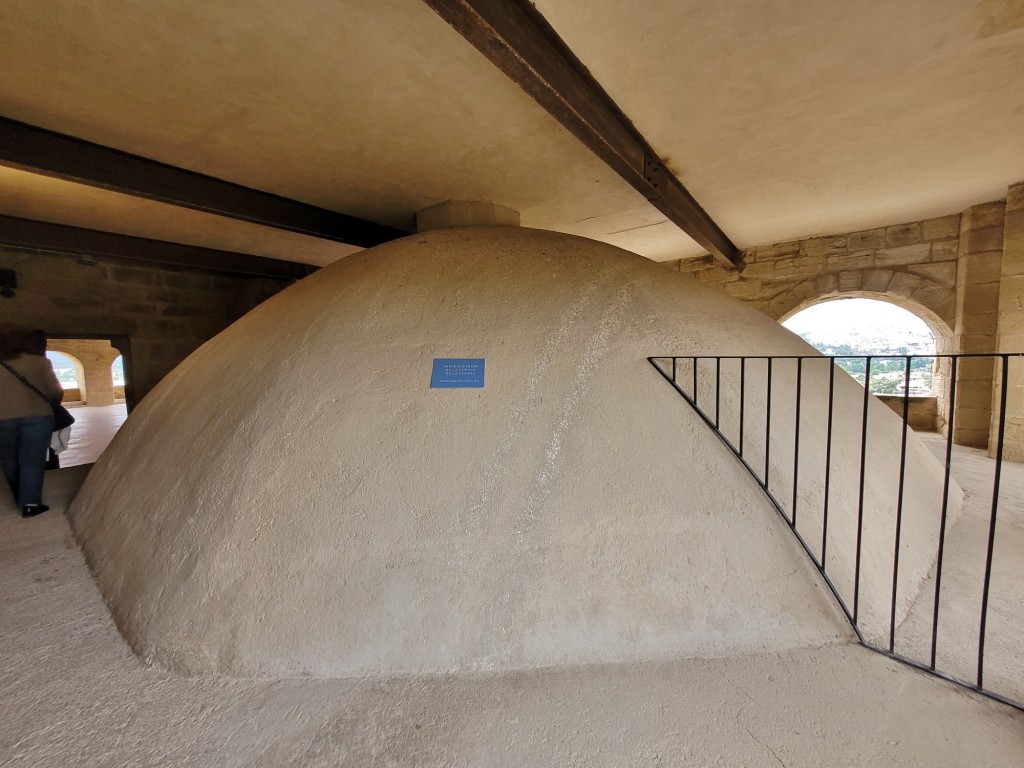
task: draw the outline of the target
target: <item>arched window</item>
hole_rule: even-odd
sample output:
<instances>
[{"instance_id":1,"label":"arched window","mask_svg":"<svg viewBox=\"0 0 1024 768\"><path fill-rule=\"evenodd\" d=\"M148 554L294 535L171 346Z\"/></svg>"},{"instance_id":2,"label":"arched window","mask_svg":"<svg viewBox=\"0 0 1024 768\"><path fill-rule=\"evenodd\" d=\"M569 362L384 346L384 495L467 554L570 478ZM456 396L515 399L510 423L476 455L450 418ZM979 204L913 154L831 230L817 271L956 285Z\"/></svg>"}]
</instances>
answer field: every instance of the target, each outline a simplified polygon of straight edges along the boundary
<instances>
[{"instance_id":1,"label":"arched window","mask_svg":"<svg viewBox=\"0 0 1024 768\"><path fill-rule=\"evenodd\" d=\"M113 360L111 367L111 372L113 384L116 387L125 385L123 362L123 356L119 355Z\"/></svg>"},{"instance_id":2,"label":"arched window","mask_svg":"<svg viewBox=\"0 0 1024 768\"><path fill-rule=\"evenodd\" d=\"M935 337L925 322L911 312L888 302L862 298L827 300L797 313L782 323L786 328L795 333L824 354L836 356L851 355L850 359L839 359L835 362L863 385L866 363L861 357L869 355L923 355L912 360L909 392L912 396L933 394L934 356L936 352ZM902 395L905 372L905 359L882 359L872 360L870 390L873 394Z\"/></svg>"},{"instance_id":3,"label":"arched window","mask_svg":"<svg viewBox=\"0 0 1024 768\"><path fill-rule=\"evenodd\" d=\"M47 351L46 355L53 367L59 381L64 389L82 389L84 385L84 373L81 363L70 356L60 352Z\"/></svg>"}]
</instances>

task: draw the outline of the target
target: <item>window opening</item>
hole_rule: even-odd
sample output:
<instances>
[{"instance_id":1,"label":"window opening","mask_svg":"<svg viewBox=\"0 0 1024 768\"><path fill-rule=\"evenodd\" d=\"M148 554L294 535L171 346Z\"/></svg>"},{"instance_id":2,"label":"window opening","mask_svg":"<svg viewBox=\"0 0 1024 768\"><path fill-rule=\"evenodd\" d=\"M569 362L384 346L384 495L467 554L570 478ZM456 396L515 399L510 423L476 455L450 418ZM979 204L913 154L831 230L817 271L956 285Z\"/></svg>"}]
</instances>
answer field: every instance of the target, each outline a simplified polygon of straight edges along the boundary
<instances>
[{"instance_id":1,"label":"window opening","mask_svg":"<svg viewBox=\"0 0 1024 768\"><path fill-rule=\"evenodd\" d=\"M935 338L925 322L909 311L890 303L873 299L855 298L822 302L799 312L784 322L783 326L795 333L824 354L839 357L835 363L863 386L866 363L864 355L924 355L912 360L909 390L910 396L929 396L933 394ZM901 359L874 359L871 368L870 392L879 395L903 395L905 361Z\"/></svg>"}]
</instances>

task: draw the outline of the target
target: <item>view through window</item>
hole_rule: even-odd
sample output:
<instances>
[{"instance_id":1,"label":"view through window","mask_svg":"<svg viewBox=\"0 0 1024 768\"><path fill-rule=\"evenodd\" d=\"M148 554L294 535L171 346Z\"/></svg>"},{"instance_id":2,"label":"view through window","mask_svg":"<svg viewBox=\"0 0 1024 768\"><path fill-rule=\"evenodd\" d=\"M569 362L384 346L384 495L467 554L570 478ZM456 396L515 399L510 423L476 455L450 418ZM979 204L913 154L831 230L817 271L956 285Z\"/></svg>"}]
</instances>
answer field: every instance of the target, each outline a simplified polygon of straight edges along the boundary
<instances>
[{"instance_id":1,"label":"view through window","mask_svg":"<svg viewBox=\"0 0 1024 768\"><path fill-rule=\"evenodd\" d=\"M921 355L930 356L935 354L935 339L927 325L911 312L889 303L871 299L856 298L827 301L805 309L784 322L785 327L795 333L824 354L841 357L835 363L863 385L866 365L863 355ZM874 394L902 395L905 370L905 359L873 359L871 366L870 391ZM934 360L931 356L912 359L909 392L911 396L932 394ZM842 359L846 355L855 357Z\"/></svg>"},{"instance_id":2,"label":"view through window","mask_svg":"<svg viewBox=\"0 0 1024 768\"><path fill-rule=\"evenodd\" d=\"M74 362L68 356L58 352L47 351L46 355L53 367L58 380L64 389L74 389L79 387L77 368Z\"/></svg>"},{"instance_id":3,"label":"view through window","mask_svg":"<svg viewBox=\"0 0 1024 768\"><path fill-rule=\"evenodd\" d=\"M119 355L111 364L111 370L113 383L115 387L121 386L122 388L125 384L123 365L123 356Z\"/></svg>"}]
</instances>

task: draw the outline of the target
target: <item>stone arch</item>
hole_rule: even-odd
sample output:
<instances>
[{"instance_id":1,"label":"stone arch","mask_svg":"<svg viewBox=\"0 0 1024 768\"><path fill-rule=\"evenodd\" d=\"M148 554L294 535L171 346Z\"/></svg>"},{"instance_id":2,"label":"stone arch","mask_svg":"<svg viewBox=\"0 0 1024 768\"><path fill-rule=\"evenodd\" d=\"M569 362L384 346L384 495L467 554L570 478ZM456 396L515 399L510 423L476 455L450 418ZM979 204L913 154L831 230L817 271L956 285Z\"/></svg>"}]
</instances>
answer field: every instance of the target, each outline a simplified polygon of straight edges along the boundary
<instances>
[{"instance_id":1,"label":"stone arch","mask_svg":"<svg viewBox=\"0 0 1024 768\"><path fill-rule=\"evenodd\" d=\"M48 349L68 356L76 360L76 365L81 364L84 383L81 392L82 399L89 405L112 405L115 401L111 371L110 367L113 361L120 353L118 349L114 348L109 340L64 338L50 338L47 344Z\"/></svg>"},{"instance_id":2,"label":"stone arch","mask_svg":"<svg viewBox=\"0 0 1024 768\"><path fill-rule=\"evenodd\" d=\"M87 388L85 372L85 365L79 357L66 349L62 348L59 343L55 344L49 340L47 343L47 351L58 353L69 359L74 364L76 371L76 389L79 393L77 399L72 392L65 391L65 400L77 401L78 400L85 401L87 397Z\"/></svg>"},{"instance_id":3,"label":"stone arch","mask_svg":"<svg viewBox=\"0 0 1024 768\"><path fill-rule=\"evenodd\" d=\"M781 324L798 313L810 307L830 301L846 298L864 298L886 302L907 311L924 322L935 340L935 355L954 353L954 332L951 324L929 307L914 298L885 292L858 290L836 291L820 296L804 299L775 319ZM933 370L932 390L935 397L935 424L932 428L944 433L946 428L949 407L947 399L951 369L949 359L936 358ZM953 291L947 291L951 296Z\"/></svg>"},{"instance_id":4,"label":"stone arch","mask_svg":"<svg viewBox=\"0 0 1024 768\"><path fill-rule=\"evenodd\" d=\"M929 307L917 300L889 293L858 290L842 292L835 292L802 300L797 303L789 310L774 318L781 324L798 313L810 307L829 301L846 298L864 298L887 302L906 310L923 321L928 327L936 341L936 352L946 351L953 335L953 328L946 320Z\"/></svg>"}]
</instances>

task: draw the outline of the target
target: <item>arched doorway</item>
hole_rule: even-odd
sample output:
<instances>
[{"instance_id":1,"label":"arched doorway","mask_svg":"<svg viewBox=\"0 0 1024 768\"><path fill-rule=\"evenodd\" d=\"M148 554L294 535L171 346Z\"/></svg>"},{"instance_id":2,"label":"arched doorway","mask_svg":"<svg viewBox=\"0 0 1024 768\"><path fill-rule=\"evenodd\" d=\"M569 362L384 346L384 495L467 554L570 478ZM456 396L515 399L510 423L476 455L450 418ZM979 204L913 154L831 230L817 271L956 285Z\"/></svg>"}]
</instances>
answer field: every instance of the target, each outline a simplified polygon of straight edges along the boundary
<instances>
[{"instance_id":1,"label":"arched doorway","mask_svg":"<svg viewBox=\"0 0 1024 768\"><path fill-rule=\"evenodd\" d=\"M53 334L47 340L47 356L54 365L55 373L65 386L65 404L72 408L76 421L71 430L70 444L60 456L61 467L70 467L95 462L127 417L125 397L125 367L121 349L114 345L110 338L92 338ZM73 376L76 383L70 384Z\"/></svg>"},{"instance_id":2,"label":"arched doorway","mask_svg":"<svg viewBox=\"0 0 1024 768\"><path fill-rule=\"evenodd\" d=\"M123 355L119 354L111 364L111 376L114 392L114 397L116 402L121 402L125 401L125 384L124 361Z\"/></svg>"},{"instance_id":3,"label":"arched doorway","mask_svg":"<svg viewBox=\"0 0 1024 768\"><path fill-rule=\"evenodd\" d=\"M46 356L50 361L56 375L64 390L62 402L66 404L82 404L86 398L86 385L85 368L81 360L67 352L47 349Z\"/></svg>"},{"instance_id":4,"label":"arched doorway","mask_svg":"<svg viewBox=\"0 0 1024 768\"><path fill-rule=\"evenodd\" d=\"M781 323L824 354L837 356L836 364L863 385L865 381L866 356L911 355L908 383L905 358L872 360L869 390L898 412L902 412L904 393L908 396L910 407L910 425L917 430L933 431L944 427L946 409L943 396L946 388L945 365L936 355L947 349L953 333L943 321L923 307L915 306L914 311L890 298L860 295L808 302L782 319Z\"/></svg>"}]
</instances>

